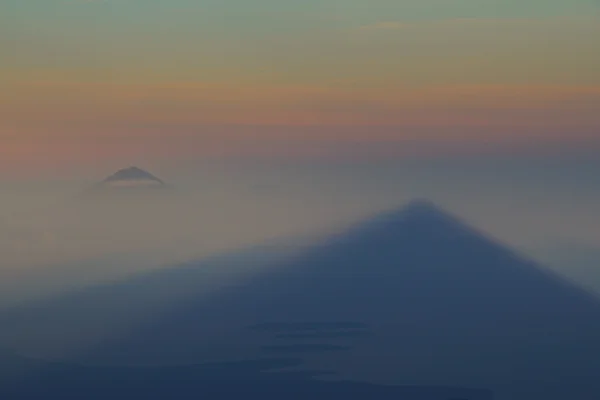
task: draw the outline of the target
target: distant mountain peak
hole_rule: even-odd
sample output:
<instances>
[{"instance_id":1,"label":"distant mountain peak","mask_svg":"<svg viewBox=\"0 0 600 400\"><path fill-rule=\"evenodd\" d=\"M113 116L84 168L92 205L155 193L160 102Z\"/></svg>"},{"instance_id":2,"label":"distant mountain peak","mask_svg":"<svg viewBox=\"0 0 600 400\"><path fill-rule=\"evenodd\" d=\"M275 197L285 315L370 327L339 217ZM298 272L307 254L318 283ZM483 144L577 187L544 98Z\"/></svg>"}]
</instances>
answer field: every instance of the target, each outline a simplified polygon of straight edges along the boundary
<instances>
[{"instance_id":1,"label":"distant mountain peak","mask_svg":"<svg viewBox=\"0 0 600 400\"><path fill-rule=\"evenodd\" d=\"M120 196L124 194L132 195L134 194L161 193L168 193L172 187L168 184L151 173L141 168L134 166L120 169L109 176L86 189L81 195L85 198L95 198L113 195Z\"/></svg>"},{"instance_id":2,"label":"distant mountain peak","mask_svg":"<svg viewBox=\"0 0 600 400\"><path fill-rule=\"evenodd\" d=\"M164 182L152 174L140 168L135 166L130 167L121 169L116 172L104 180L104 182L124 181L144 180L148 180L157 182L162 184Z\"/></svg>"},{"instance_id":3,"label":"distant mountain peak","mask_svg":"<svg viewBox=\"0 0 600 400\"><path fill-rule=\"evenodd\" d=\"M121 169L109 176L100 183L100 187L107 188L161 188L166 187L166 184L159 178L147 171L135 166L125 168Z\"/></svg>"}]
</instances>

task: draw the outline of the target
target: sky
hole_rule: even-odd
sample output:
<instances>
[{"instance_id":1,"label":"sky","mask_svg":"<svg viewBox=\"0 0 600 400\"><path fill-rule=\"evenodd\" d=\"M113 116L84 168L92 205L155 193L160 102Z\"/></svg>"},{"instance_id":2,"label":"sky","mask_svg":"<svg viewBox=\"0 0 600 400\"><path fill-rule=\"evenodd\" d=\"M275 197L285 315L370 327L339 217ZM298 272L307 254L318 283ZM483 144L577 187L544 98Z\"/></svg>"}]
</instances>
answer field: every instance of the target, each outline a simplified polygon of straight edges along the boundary
<instances>
[{"instance_id":1,"label":"sky","mask_svg":"<svg viewBox=\"0 0 600 400\"><path fill-rule=\"evenodd\" d=\"M324 232L399 206L415 197L427 197L510 246L585 281L600 262L600 100L600 2L596 0L309 0L300 2L267 0L0 0L0 181L2 192L0 223L1 274L58 264L67 270L58 279L114 257L142 257L131 270L191 250L206 254L254 244ZM132 165L142 166L185 193L180 204L157 207L164 233L147 226L152 221L113 224L99 211L87 227L72 228L81 217L60 212L73 196L117 170ZM596 287L600 292L600 273L595 272ZM119 260L113 268L128 270ZM21 290L6 278L5 284Z\"/></svg>"},{"instance_id":2,"label":"sky","mask_svg":"<svg viewBox=\"0 0 600 400\"><path fill-rule=\"evenodd\" d=\"M522 151L535 153L547 148L600 149L600 2L593 0L560 1L556 0L324 0L304 2L217 0L3 0L0 4L0 156L0 176L38 175L54 171L106 167L135 160L168 165L182 160L234 158L296 159L355 157L391 157Z\"/></svg>"}]
</instances>

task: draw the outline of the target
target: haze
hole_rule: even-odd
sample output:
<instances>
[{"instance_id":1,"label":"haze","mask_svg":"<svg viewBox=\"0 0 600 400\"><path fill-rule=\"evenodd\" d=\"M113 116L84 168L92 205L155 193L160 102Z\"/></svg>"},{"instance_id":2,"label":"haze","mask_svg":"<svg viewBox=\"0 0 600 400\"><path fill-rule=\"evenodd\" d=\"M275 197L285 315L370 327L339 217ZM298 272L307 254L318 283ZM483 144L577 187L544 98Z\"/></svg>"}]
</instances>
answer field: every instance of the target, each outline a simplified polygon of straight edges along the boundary
<instances>
[{"instance_id":1,"label":"haze","mask_svg":"<svg viewBox=\"0 0 600 400\"><path fill-rule=\"evenodd\" d=\"M5 180L2 222L3 296L17 299L35 295L37 290L116 278L142 269L153 268L255 245L305 243L351 224L356 220L403 203L413 198L430 198L459 214L500 240L582 282L600 288L595 265L600 238L597 208L599 196L595 176L600 166L592 157L576 152L570 154L461 156L420 159L360 159L351 157L344 160L313 159L307 162L257 161L202 162L184 167L157 163L151 171L174 187L168 194L157 199L143 195L133 198L111 198L85 205L80 198L86 190L116 170L91 172L86 179L73 173L62 177L35 181L31 179Z\"/></svg>"},{"instance_id":2,"label":"haze","mask_svg":"<svg viewBox=\"0 0 600 400\"><path fill-rule=\"evenodd\" d=\"M323 384L320 373L362 384L422 385L415 398L429 399L509 400L598 398L600 389L591 376L600 366L590 356L600 350L600 302L600 52L600 5L597 1L513 0L327 0L313 1L3 0L0 6L0 331L0 398L5 370L43 369L49 393L56 393L53 382L96 382L97 391L84 387L77 396L128 391L102 379L112 376L158 382L137 386L143 398L175 385L183 374L205 383L207 363L233 362L218 374L262 380L264 369L299 373L299 388L357 393L354 386ZM176 369L157 370L152 378L136 366L148 363ZM14 400L44 399L42 392L25 394ZM270 375L264 380L267 393L273 389Z\"/></svg>"}]
</instances>

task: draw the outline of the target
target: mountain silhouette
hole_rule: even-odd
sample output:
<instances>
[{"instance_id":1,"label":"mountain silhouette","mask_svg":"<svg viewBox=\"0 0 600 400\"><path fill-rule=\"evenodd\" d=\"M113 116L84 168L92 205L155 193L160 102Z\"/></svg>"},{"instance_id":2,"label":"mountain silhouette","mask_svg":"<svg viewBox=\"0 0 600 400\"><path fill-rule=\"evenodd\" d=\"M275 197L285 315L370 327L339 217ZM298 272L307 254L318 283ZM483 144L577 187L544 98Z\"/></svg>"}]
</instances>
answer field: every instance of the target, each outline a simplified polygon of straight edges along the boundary
<instances>
[{"instance_id":1,"label":"mountain silhouette","mask_svg":"<svg viewBox=\"0 0 600 400\"><path fill-rule=\"evenodd\" d=\"M54 210L48 219L51 227L65 236L73 237L77 240L101 243L111 243L110 252L130 252L134 250L152 247L154 243L166 243L177 235L184 236L193 222L195 216L183 215L182 207L187 201L184 196L178 196L173 186L148 172L136 167L129 167L118 171L104 179L89 186L66 201ZM103 251L103 246L97 246Z\"/></svg>"},{"instance_id":2,"label":"mountain silhouette","mask_svg":"<svg viewBox=\"0 0 600 400\"><path fill-rule=\"evenodd\" d=\"M600 365L600 306L596 298L541 266L519 255L428 201L420 200L361 222L275 267L259 269L234 285L225 286L209 296L189 297L155 319L138 326L127 334L104 342L79 357L87 362L172 364L192 362L249 359L270 355L302 357L306 369L329 371L333 378L388 384L410 384L492 388L500 399L591 399L600 396L600 385L596 378ZM102 308L103 299L86 300L85 293L79 297L80 303ZM133 290L144 285L142 277L122 284ZM170 283L167 270L163 278L165 287Z\"/></svg>"},{"instance_id":3,"label":"mountain silhouette","mask_svg":"<svg viewBox=\"0 0 600 400\"><path fill-rule=\"evenodd\" d=\"M91 199L106 198L121 199L125 198L139 194L144 196L150 193L167 193L167 189L171 186L151 173L138 167L132 166L130 167L121 169L110 175L104 179L96 183L82 193L82 197L88 201Z\"/></svg>"},{"instance_id":4,"label":"mountain silhouette","mask_svg":"<svg viewBox=\"0 0 600 400\"><path fill-rule=\"evenodd\" d=\"M157 186L165 186L164 182L150 173L137 167L134 166L119 170L105 179L102 183L104 186L115 187L134 187Z\"/></svg>"},{"instance_id":5,"label":"mountain silhouette","mask_svg":"<svg viewBox=\"0 0 600 400\"><path fill-rule=\"evenodd\" d=\"M137 167L133 166L118 170L105 178L92 184L76 195L67 204L67 214L78 210L84 213L100 213L110 206L117 209L130 209L147 202L154 204L163 203L172 199L173 187L151 173ZM88 206L92 208L86 210Z\"/></svg>"}]
</instances>

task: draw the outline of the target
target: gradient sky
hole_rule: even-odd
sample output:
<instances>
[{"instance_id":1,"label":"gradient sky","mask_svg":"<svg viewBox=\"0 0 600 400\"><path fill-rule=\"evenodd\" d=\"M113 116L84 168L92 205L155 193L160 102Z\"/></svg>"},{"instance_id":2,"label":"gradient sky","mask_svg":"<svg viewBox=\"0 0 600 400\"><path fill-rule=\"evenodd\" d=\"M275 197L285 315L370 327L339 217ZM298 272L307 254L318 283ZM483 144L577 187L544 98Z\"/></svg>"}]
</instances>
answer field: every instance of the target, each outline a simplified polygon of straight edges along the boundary
<instances>
[{"instance_id":1,"label":"gradient sky","mask_svg":"<svg viewBox=\"0 0 600 400\"><path fill-rule=\"evenodd\" d=\"M600 146L600 3L596 0L317 0L305 1L245 0L2 0L0 8L0 174L16 169L42 172L51 167L226 156L334 156L344 152L378 153L378 149L415 154L523 147L532 151L549 145Z\"/></svg>"}]
</instances>

